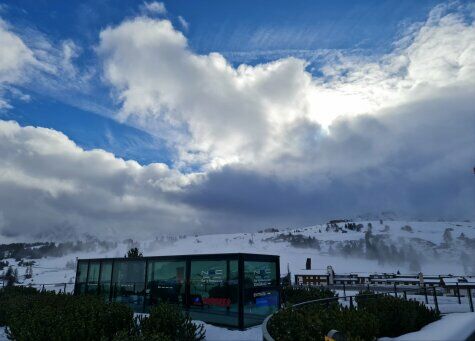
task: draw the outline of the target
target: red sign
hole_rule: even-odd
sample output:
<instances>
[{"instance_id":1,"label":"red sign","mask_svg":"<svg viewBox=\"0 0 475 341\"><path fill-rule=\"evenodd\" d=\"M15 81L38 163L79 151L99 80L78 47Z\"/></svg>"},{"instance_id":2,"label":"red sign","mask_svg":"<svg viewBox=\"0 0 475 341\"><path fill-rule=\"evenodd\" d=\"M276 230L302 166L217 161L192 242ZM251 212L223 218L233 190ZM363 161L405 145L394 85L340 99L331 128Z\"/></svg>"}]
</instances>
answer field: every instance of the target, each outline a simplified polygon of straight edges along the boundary
<instances>
[{"instance_id":1,"label":"red sign","mask_svg":"<svg viewBox=\"0 0 475 341\"><path fill-rule=\"evenodd\" d=\"M231 300L228 298L215 298L209 297L211 298L203 298L202 301L204 305L211 305L225 307L230 307L231 303Z\"/></svg>"}]
</instances>

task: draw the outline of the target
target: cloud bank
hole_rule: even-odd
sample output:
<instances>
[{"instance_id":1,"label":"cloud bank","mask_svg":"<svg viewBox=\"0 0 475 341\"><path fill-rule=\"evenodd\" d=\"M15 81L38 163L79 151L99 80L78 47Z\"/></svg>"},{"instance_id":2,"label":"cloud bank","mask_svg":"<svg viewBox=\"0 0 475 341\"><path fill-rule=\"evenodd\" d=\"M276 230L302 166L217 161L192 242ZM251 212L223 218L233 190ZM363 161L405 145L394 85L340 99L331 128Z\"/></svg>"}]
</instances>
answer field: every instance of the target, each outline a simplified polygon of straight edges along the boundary
<instances>
[{"instance_id":1,"label":"cloud bank","mask_svg":"<svg viewBox=\"0 0 475 341\"><path fill-rule=\"evenodd\" d=\"M0 196L2 223L1 229L4 236L31 235L35 236L52 235L67 237L86 233L110 236L133 236L139 230L150 233L170 233L174 231L189 231L196 228L196 221L191 209L174 200L172 194L179 192L181 188L192 183L197 175L184 175L170 169L165 164L152 164L144 167L133 161L124 161L102 150L85 151L77 146L63 134L47 128L21 127L16 123L0 121Z\"/></svg>"},{"instance_id":2,"label":"cloud bank","mask_svg":"<svg viewBox=\"0 0 475 341\"><path fill-rule=\"evenodd\" d=\"M393 51L383 56L333 54L318 71L322 74L315 77L307 61L296 58L286 58L267 63L234 67L219 53L200 55L192 51L185 36L166 19L161 20L140 16L101 31L96 49L103 66L103 76L119 106L118 119L139 127L167 141L175 155L172 168L162 164L140 165L136 162L121 160L102 150L84 151L59 132L41 128L20 127L13 122L0 122L0 228L3 234L44 234L71 231L110 235L130 235L140 231L151 233L219 232L316 223L329 218L352 216L368 212L395 211L409 217L458 219L475 218L475 186L472 169L475 164L475 31L473 6L451 4L434 8L425 22L414 26L395 41ZM66 45L63 55L72 57L75 51Z\"/></svg>"}]
</instances>

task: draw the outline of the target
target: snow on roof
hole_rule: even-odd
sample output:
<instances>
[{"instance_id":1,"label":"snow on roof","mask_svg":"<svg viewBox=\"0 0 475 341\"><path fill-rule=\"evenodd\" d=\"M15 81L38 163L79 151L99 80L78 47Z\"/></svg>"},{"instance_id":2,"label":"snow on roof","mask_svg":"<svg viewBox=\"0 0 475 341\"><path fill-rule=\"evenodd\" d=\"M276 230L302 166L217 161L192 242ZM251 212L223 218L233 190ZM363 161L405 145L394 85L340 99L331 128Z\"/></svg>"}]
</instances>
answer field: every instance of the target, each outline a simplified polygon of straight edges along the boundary
<instances>
[{"instance_id":1,"label":"snow on roof","mask_svg":"<svg viewBox=\"0 0 475 341\"><path fill-rule=\"evenodd\" d=\"M451 277L447 278L442 278L443 282L446 284L455 284L459 282L459 278L454 278Z\"/></svg>"},{"instance_id":2,"label":"snow on roof","mask_svg":"<svg viewBox=\"0 0 475 341\"><path fill-rule=\"evenodd\" d=\"M353 278L358 276L357 274L345 273L336 273L335 276L335 278L349 277L353 277Z\"/></svg>"},{"instance_id":3,"label":"snow on roof","mask_svg":"<svg viewBox=\"0 0 475 341\"><path fill-rule=\"evenodd\" d=\"M419 280L418 278L410 277L395 277L397 278L392 278L382 279L390 282L419 282Z\"/></svg>"},{"instance_id":4,"label":"snow on roof","mask_svg":"<svg viewBox=\"0 0 475 341\"><path fill-rule=\"evenodd\" d=\"M358 273L356 274L360 277L364 277L369 278L370 276L376 274L374 273Z\"/></svg>"},{"instance_id":5,"label":"snow on roof","mask_svg":"<svg viewBox=\"0 0 475 341\"><path fill-rule=\"evenodd\" d=\"M463 287L475 287L475 280L471 278L443 278L444 285L448 287L454 286L454 287L458 285L458 286Z\"/></svg>"},{"instance_id":6,"label":"snow on roof","mask_svg":"<svg viewBox=\"0 0 475 341\"><path fill-rule=\"evenodd\" d=\"M311 270L299 270L294 274L297 275L311 275L322 276L326 276L327 274L327 272L325 271L314 269L316 270L309 269Z\"/></svg>"}]
</instances>

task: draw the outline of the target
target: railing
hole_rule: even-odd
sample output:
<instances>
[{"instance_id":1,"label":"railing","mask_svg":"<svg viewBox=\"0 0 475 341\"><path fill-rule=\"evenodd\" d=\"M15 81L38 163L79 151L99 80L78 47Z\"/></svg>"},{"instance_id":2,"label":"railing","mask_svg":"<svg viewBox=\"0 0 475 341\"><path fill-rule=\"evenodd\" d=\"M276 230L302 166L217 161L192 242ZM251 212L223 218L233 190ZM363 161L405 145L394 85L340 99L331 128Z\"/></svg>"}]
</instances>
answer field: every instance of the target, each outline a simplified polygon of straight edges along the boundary
<instances>
[{"instance_id":1,"label":"railing","mask_svg":"<svg viewBox=\"0 0 475 341\"><path fill-rule=\"evenodd\" d=\"M74 289L75 283L64 282L61 282L57 283L15 283L14 286L18 286L35 288L42 291L52 291L66 293L73 293ZM2 281L2 287L6 287L7 286L5 281Z\"/></svg>"}]
</instances>

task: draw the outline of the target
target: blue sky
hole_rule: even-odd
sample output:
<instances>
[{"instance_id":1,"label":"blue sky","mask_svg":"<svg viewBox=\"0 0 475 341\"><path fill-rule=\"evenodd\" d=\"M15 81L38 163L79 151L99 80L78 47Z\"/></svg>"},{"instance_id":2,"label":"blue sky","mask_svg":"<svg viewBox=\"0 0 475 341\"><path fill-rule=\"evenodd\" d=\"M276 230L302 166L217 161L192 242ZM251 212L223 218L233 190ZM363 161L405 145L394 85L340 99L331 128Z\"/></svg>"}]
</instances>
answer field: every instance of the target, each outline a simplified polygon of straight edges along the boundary
<instances>
[{"instance_id":1,"label":"blue sky","mask_svg":"<svg viewBox=\"0 0 475 341\"><path fill-rule=\"evenodd\" d=\"M242 1L231 4L221 1L180 1L164 2L166 13L157 13L152 16L170 19L174 25L186 35L190 48L200 54L220 52L235 66L242 63L257 64L289 56L302 57L317 65L308 69L318 76L320 50L356 50L360 54L375 56L385 53L392 49L393 42L407 26L424 20L431 9L442 1L384 1L375 0L358 2L340 1ZM102 148L110 151L121 157L137 160L142 163L167 162L173 157L166 149L166 144L143 131L109 118L119 108L110 97L110 90L100 81L100 74L95 74L86 93L55 91L46 91L42 94L41 84L30 86L22 91L31 96L31 101L14 101L13 109L2 113L3 117L17 120L20 124L50 127L66 133L72 140L87 149ZM55 44L65 40L72 40L81 50L74 62L78 68L96 68L98 63L94 48L97 44L100 31L109 26L116 26L125 19L141 14L143 3L136 1L2 1L2 18L10 23L26 39L35 39L35 35L42 35ZM100 107L93 111L87 110L90 103ZM190 26L184 28L179 18L183 18ZM111 133L116 143L110 142Z\"/></svg>"},{"instance_id":2,"label":"blue sky","mask_svg":"<svg viewBox=\"0 0 475 341\"><path fill-rule=\"evenodd\" d=\"M186 233L260 229L271 226L308 225L334 218L344 218L390 211L409 219L475 219L475 187L472 174L475 163L475 117L473 101L475 94L475 3L471 1L392 0L350 1L20 1L0 1L0 234L12 236L83 235L133 236L136 232Z\"/></svg>"}]
</instances>

